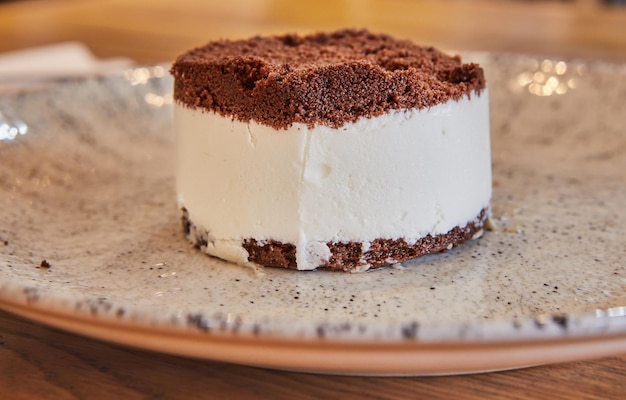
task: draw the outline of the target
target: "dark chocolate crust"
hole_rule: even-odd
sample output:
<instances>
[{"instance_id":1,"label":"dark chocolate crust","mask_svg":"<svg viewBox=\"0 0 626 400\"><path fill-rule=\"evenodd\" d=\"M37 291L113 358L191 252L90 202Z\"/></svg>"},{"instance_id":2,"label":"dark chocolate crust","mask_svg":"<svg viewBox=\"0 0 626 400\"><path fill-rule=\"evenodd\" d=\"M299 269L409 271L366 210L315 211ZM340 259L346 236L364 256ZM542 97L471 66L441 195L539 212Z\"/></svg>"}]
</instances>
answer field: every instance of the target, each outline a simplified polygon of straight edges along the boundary
<instances>
[{"instance_id":1,"label":"dark chocolate crust","mask_svg":"<svg viewBox=\"0 0 626 400\"><path fill-rule=\"evenodd\" d=\"M318 269L349 272L356 271L369 264L369 269L374 269L412 259L432 253L445 251L457 246L473 238L482 230L487 219L488 213L487 209L483 209L474 220L469 222L463 227L458 226L446 233L433 236L428 235L412 244L407 243L404 239L377 239L369 243L369 247L365 251L362 242L335 242L327 243L331 253L330 259L324 264L319 266ZM248 261L265 266L292 269L297 269L296 260L296 245L274 241L266 241L260 242L251 238L243 241L242 245L249 255ZM188 239L200 249L207 246L206 231L199 229L189 220L188 213L183 209L183 226Z\"/></svg>"},{"instance_id":2,"label":"dark chocolate crust","mask_svg":"<svg viewBox=\"0 0 626 400\"><path fill-rule=\"evenodd\" d=\"M306 36L289 35L268 37L257 37L238 41L221 40L193 49L177 58L170 71L174 78L174 99L185 106L214 112L246 122L251 120L279 129L288 127L297 122L310 126L325 125L336 128L360 118L378 116L391 110L421 109L480 93L485 86L484 72L477 64L463 64L458 56L451 57L431 47L423 47L382 34L374 34L364 30L342 30L331 33L318 33Z\"/></svg>"}]
</instances>

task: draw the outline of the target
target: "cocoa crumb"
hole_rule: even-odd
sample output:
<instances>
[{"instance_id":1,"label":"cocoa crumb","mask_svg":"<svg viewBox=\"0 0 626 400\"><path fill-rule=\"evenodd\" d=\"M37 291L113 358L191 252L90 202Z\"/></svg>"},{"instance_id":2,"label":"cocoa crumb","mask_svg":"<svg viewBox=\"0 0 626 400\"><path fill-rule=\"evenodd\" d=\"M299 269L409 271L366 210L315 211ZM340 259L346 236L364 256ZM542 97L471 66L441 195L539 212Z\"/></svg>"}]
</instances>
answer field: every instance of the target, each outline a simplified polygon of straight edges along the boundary
<instances>
[{"instance_id":1,"label":"cocoa crumb","mask_svg":"<svg viewBox=\"0 0 626 400\"><path fill-rule=\"evenodd\" d=\"M40 266L42 268L46 268L46 269L51 267L51 265L48 261L44 259L44 260L41 261Z\"/></svg>"},{"instance_id":2,"label":"cocoa crumb","mask_svg":"<svg viewBox=\"0 0 626 400\"><path fill-rule=\"evenodd\" d=\"M246 40L219 40L191 50L175 59L170 71L174 78L174 98L178 103L190 108L211 111L246 122L251 120L278 129L284 129L295 123L303 123L309 126L325 125L336 128L360 118L378 116L393 110L421 109L480 93L486 86L483 69L475 64L464 64L458 56L449 56L431 47L421 46L383 34L374 34L364 30L341 30L330 33L320 33L304 36L291 35L264 37L257 36Z\"/></svg>"}]
</instances>

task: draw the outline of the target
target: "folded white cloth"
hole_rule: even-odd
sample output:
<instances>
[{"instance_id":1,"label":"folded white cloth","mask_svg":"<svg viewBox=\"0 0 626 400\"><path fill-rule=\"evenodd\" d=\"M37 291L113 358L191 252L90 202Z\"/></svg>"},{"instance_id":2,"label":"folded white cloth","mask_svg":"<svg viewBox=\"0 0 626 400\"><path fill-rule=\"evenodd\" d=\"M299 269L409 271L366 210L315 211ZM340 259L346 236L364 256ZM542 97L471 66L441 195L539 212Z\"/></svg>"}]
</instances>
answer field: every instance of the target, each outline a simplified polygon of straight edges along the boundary
<instances>
[{"instance_id":1,"label":"folded white cloth","mask_svg":"<svg viewBox=\"0 0 626 400\"><path fill-rule=\"evenodd\" d=\"M0 90L23 87L63 78L105 74L124 69L132 65L132 61L125 58L97 59L84 44L76 42L67 42L56 44L19 50L0 54Z\"/></svg>"}]
</instances>

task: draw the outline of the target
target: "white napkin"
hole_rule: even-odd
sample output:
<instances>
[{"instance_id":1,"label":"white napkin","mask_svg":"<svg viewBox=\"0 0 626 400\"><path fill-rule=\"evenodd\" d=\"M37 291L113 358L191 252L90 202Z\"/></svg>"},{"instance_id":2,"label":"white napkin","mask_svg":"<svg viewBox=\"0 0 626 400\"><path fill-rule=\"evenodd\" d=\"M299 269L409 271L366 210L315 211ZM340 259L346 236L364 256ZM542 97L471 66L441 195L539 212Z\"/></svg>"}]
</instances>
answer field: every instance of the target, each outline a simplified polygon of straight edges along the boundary
<instances>
[{"instance_id":1,"label":"white napkin","mask_svg":"<svg viewBox=\"0 0 626 400\"><path fill-rule=\"evenodd\" d=\"M44 83L63 78L107 74L127 68L132 65L132 61L125 58L97 59L84 44L76 42L68 42L39 47L24 49L0 54L0 91L21 88Z\"/></svg>"}]
</instances>

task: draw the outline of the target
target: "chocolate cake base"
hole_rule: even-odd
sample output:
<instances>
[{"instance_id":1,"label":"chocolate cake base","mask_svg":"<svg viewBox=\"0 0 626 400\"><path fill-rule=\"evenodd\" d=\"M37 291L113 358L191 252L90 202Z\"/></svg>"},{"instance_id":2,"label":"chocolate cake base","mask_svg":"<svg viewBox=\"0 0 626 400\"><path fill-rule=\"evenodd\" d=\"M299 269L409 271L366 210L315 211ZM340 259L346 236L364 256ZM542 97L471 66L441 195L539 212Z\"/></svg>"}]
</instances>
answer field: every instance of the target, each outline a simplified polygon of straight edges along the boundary
<instances>
[{"instance_id":1,"label":"chocolate cake base","mask_svg":"<svg viewBox=\"0 0 626 400\"><path fill-rule=\"evenodd\" d=\"M335 271L354 272L378 268L412 259L432 253L449 250L477 236L481 233L488 215L487 209L483 209L476 218L462 227L457 226L444 234L426 236L413 243L408 243L403 239L376 239L366 244L359 242L333 242L327 243L331 254L329 260L317 268ZM296 245L274 241L261 241L251 238L243 241L242 246L249 254L248 261L264 266L293 269L297 269L296 260ZM189 241L203 252L208 243L208 235L207 231L196 226L189 219L187 211L183 209L182 221L185 233Z\"/></svg>"}]
</instances>

